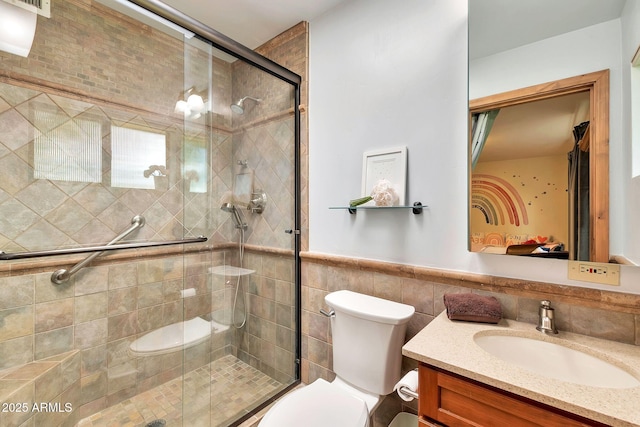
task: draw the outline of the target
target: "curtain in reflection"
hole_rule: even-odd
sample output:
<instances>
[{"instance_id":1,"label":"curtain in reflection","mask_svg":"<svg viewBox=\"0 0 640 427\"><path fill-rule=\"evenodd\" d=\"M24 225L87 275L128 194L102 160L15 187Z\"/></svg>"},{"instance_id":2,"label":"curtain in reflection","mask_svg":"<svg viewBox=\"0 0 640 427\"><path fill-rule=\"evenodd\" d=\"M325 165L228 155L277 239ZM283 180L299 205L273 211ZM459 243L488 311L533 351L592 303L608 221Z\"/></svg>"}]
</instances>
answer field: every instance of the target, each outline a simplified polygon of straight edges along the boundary
<instances>
[{"instance_id":1,"label":"curtain in reflection","mask_svg":"<svg viewBox=\"0 0 640 427\"><path fill-rule=\"evenodd\" d=\"M487 139L499 110L498 109L480 113L473 113L472 118L472 171L476 165Z\"/></svg>"},{"instance_id":2,"label":"curtain in reflection","mask_svg":"<svg viewBox=\"0 0 640 427\"><path fill-rule=\"evenodd\" d=\"M583 138L588 128L589 122L584 122L579 125L574 127L573 131L575 143L573 150L568 153L568 160L569 164L568 173L569 211L569 237L570 241L569 250L569 259L588 261L590 256L589 244L590 240L589 178L589 145L584 143Z\"/></svg>"}]
</instances>

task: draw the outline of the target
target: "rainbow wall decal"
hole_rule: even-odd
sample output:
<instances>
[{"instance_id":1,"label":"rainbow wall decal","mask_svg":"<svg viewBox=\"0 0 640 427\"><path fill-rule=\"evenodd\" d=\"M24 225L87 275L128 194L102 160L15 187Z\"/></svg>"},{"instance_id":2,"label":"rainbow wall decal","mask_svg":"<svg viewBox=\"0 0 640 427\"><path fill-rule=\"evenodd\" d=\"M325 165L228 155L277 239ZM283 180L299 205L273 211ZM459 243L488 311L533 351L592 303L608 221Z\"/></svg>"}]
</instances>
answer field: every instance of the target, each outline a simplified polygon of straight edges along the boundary
<instances>
[{"instance_id":1,"label":"rainbow wall decal","mask_svg":"<svg viewBox=\"0 0 640 427\"><path fill-rule=\"evenodd\" d=\"M495 176L483 174L474 174L472 178L471 203L471 207L480 210L484 216L487 224L496 225L505 225L505 218L508 218L510 224L517 225L528 225L528 217L525 205L518 191L508 182L501 178Z\"/></svg>"}]
</instances>

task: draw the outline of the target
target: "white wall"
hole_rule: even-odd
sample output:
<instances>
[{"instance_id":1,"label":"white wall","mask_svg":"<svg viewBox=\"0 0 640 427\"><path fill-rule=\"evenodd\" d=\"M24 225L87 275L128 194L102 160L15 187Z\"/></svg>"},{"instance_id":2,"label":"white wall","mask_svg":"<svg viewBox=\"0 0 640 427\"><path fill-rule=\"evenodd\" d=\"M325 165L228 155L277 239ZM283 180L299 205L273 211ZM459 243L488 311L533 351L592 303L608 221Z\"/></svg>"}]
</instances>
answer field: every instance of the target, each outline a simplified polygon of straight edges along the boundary
<instances>
[{"instance_id":1,"label":"white wall","mask_svg":"<svg viewBox=\"0 0 640 427\"><path fill-rule=\"evenodd\" d=\"M450 254L464 252L466 241L459 238L458 224L465 224L466 212L457 208L466 204L467 179L465 138L466 132L466 26L466 0L403 0L399 2L384 0L354 0L310 23L310 249L314 251L432 266L449 265ZM362 156L364 151L401 145L408 146L407 204L419 201L431 207L421 215L414 216L410 211L393 211L359 212L354 217L345 211L328 210L329 206L346 206L349 200L361 196Z\"/></svg>"},{"instance_id":2,"label":"white wall","mask_svg":"<svg viewBox=\"0 0 640 427\"><path fill-rule=\"evenodd\" d=\"M382 0L353 0L310 22L310 89L309 100L310 164L310 251L440 268L591 287L601 286L567 281L567 261L532 259L468 253L467 203L468 199L467 140L467 0L404 0L397 2ZM330 210L329 206L345 206L350 199L360 196L362 152L369 150L399 145L408 146L408 205L417 200L429 206L422 215L415 216L408 211L368 211L350 215L346 211ZM591 69L584 71L563 70L568 74L557 77L552 73L544 81L607 68L618 69L617 73L612 70L613 92L620 93L620 61L615 63L615 53L602 52L596 47L603 63L594 62ZM640 269L623 269L623 287L610 289L640 293ZM528 62L525 54L516 62L523 70L552 68L553 63ZM619 144L612 148L612 162L619 160L622 155ZM612 38L616 30L605 28L602 34ZM610 136L620 139L620 123ZM612 97L612 105L621 102L619 95ZM621 110L618 104L615 109L618 118ZM562 55L569 56L575 47ZM598 45L598 41L591 39L589 43Z\"/></svg>"}]
</instances>

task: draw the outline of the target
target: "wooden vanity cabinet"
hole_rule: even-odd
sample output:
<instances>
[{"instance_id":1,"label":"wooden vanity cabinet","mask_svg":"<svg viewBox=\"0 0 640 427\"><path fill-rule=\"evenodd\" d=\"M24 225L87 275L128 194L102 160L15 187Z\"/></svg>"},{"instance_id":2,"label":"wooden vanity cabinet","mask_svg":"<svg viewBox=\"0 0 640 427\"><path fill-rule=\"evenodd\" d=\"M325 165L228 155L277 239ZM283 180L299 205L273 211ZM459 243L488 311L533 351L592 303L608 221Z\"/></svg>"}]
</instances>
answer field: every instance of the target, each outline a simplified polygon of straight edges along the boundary
<instances>
[{"instance_id":1,"label":"wooden vanity cabinet","mask_svg":"<svg viewBox=\"0 0 640 427\"><path fill-rule=\"evenodd\" d=\"M420 427L447 426L451 427L468 426L507 426L511 427L530 426L560 427L581 426L606 426L601 424L495 388L425 364L419 364L419 400L418 407Z\"/></svg>"}]
</instances>

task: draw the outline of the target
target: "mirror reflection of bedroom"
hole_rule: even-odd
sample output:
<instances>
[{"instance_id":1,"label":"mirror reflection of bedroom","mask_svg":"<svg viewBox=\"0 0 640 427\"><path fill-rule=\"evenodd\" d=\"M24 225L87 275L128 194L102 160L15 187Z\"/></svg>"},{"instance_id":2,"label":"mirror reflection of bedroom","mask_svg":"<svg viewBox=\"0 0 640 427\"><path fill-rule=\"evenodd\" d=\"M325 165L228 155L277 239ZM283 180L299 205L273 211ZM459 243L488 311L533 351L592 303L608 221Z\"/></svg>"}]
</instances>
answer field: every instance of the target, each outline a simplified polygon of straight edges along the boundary
<instances>
[{"instance_id":1,"label":"mirror reflection of bedroom","mask_svg":"<svg viewBox=\"0 0 640 427\"><path fill-rule=\"evenodd\" d=\"M566 259L589 260L589 156L588 150L589 92L586 91L507 107L472 115L471 146L472 154L470 227L471 251L478 252Z\"/></svg>"}]
</instances>

